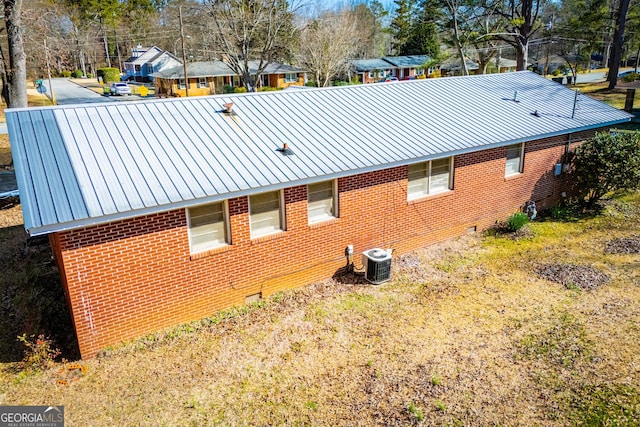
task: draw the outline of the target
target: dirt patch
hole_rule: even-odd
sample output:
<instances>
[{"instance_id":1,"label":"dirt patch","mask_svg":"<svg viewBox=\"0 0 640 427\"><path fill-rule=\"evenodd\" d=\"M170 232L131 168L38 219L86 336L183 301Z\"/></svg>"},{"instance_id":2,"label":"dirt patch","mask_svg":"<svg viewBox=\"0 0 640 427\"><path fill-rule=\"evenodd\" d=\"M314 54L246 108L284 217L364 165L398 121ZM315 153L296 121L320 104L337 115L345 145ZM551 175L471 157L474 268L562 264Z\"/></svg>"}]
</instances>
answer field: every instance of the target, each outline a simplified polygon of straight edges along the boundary
<instances>
[{"instance_id":1,"label":"dirt patch","mask_svg":"<svg viewBox=\"0 0 640 427\"><path fill-rule=\"evenodd\" d=\"M594 267L582 265L566 264L547 264L537 268L536 273L541 277L548 280L561 284L569 289L577 287L583 290L593 290L609 282L609 276Z\"/></svg>"},{"instance_id":2,"label":"dirt patch","mask_svg":"<svg viewBox=\"0 0 640 427\"><path fill-rule=\"evenodd\" d=\"M616 238L610 241L606 244L605 249L605 253L610 254L631 254L640 253L640 236L633 236L629 237Z\"/></svg>"},{"instance_id":3,"label":"dirt patch","mask_svg":"<svg viewBox=\"0 0 640 427\"><path fill-rule=\"evenodd\" d=\"M10 227L24 224L21 206L18 197L10 197L5 199L0 199L0 228Z\"/></svg>"}]
</instances>

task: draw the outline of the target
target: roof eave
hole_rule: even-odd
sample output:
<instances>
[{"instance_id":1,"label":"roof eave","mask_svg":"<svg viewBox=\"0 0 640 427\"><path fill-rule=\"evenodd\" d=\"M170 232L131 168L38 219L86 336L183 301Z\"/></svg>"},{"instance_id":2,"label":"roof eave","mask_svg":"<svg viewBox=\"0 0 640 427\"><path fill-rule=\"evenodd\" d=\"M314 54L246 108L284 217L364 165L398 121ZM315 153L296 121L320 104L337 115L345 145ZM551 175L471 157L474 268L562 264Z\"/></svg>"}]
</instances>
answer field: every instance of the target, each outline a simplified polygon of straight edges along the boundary
<instances>
[{"instance_id":1,"label":"roof eave","mask_svg":"<svg viewBox=\"0 0 640 427\"><path fill-rule=\"evenodd\" d=\"M473 147L423 156L394 162L375 165L363 168L349 170L292 181L282 182L276 184L227 193L201 198L188 200L142 209L123 212L92 218L85 218L80 220L63 223L32 227L25 226L30 236L37 236L57 232L61 232L110 223L158 213L181 209L264 192L280 190L294 186L311 184L317 182L331 180L364 173L377 171L426 161L444 157L454 156L531 141L563 135L570 135L575 133L593 129L604 128L631 121L631 116L629 118L589 125L527 137L508 140L478 147Z\"/></svg>"}]
</instances>

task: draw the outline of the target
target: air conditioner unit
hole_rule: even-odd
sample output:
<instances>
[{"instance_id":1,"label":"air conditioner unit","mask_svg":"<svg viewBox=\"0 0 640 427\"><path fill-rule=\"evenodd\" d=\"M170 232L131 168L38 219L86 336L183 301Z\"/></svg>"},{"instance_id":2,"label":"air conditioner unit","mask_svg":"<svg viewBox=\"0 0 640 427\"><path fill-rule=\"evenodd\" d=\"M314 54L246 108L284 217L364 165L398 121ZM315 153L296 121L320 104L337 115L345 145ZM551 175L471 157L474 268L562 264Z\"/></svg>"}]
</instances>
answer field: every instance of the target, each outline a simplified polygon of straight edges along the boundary
<instances>
[{"instance_id":1,"label":"air conditioner unit","mask_svg":"<svg viewBox=\"0 0 640 427\"><path fill-rule=\"evenodd\" d=\"M379 248L375 248L363 252L362 262L365 269L365 279L373 284L379 284L391 280L391 264L392 260L391 253L385 250Z\"/></svg>"}]
</instances>

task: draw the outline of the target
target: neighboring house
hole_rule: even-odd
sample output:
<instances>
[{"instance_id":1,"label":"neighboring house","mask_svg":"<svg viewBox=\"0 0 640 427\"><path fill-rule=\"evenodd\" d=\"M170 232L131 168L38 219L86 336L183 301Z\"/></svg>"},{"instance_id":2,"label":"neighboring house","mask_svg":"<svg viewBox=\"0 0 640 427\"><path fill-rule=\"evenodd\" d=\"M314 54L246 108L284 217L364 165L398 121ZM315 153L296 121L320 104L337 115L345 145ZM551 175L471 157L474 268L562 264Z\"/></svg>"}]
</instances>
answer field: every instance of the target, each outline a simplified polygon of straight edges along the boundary
<instances>
[{"instance_id":1,"label":"neighboring house","mask_svg":"<svg viewBox=\"0 0 640 427\"><path fill-rule=\"evenodd\" d=\"M459 76L463 74L462 67L462 63L460 59L455 57L451 57L440 64L440 72L441 76ZM479 65L475 62L468 59L465 60L467 69L470 75L474 75L478 73L479 69Z\"/></svg>"},{"instance_id":2,"label":"neighboring house","mask_svg":"<svg viewBox=\"0 0 640 427\"><path fill-rule=\"evenodd\" d=\"M276 292L344 273L346 248L351 244L355 255L375 247L392 249L396 255L475 230L481 230L519 210L530 199L542 209L558 202L569 186L560 166L574 146L601 129L631 120L632 116L582 94L574 115L575 92L528 71L512 73L329 88L73 106L8 109L6 115L26 229L30 235L49 235L75 326L82 357L92 357L105 347L183 322L203 318L225 308L268 296Z\"/></svg>"},{"instance_id":3,"label":"neighboring house","mask_svg":"<svg viewBox=\"0 0 640 427\"><path fill-rule=\"evenodd\" d=\"M431 58L427 55L411 55L409 56L404 56L384 57L383 59L393 65L397 71L395 75L398 79L402 79L410 77L426 77L432 74L434 70L430 67L424 67Z\"/></svg>"},{"instance_id":4,"label":"neighboring house","mask_svg":"<svg viewBox=\"0 0 640 427\"><path fill-rule=\"evenodd\" d=\"M491 66L495 67L496 69L499 68L498 71L500 73L511 72L515 72L517 68L517 60L502 57L500 58L492 58L490 61Z\"/></svg>"},{"instance_id":5,"label":"neighboring house","mask_svg":"<svg viewBox=\"0 0 640 427\"><path fill-rule=\"evenodd\" d=\"M401 56L377 58L373 59L351 60L349 61L351 73L356 75L357 79L364 84L378 82L388 77L395 77L399 79L424 76L430 74L432 70L430 69L425 70L425 65L430 58L426 55L415 55L411 56Z\"/></svg>"},{"instance_id":6,"label":"neighboring house","mask_svg":"<svg viewBox=\"0 0 640 427\"><path fill-rule=\"evenodd\" d=\"M167 68L171 68L183 64L180 60L172 54L154 46L149 48L145 48L138 46L132 50L132 56L124 62L125 75L124 79L139 82L148 82L152 80L152 74Z\"/></svg>"},{"instance_id":7,"label":"neighboring house","mask_svg":"<svg viewBox=\"0 0 640 427\"><path fill-rule=\"evenodd\" d=\"M189 96L198 96L225 93L225 86L232 89L242 87L240 76L236 74L226 62L220 61L210 61L208 62L199 62L187 63L187 76L189 91ZM258 82L258 88L265 87L270 87L281 89L291 86L302 86L305 82L305 74L304 70L284 64L272 63L265 68ZM186 96L186 84L184 76L184 67L181 65L176 67L163 70L154 74L156 96ZM257 71L258 63L251 61L250 70L253 74Z\"/></svg>"}]
</instances>

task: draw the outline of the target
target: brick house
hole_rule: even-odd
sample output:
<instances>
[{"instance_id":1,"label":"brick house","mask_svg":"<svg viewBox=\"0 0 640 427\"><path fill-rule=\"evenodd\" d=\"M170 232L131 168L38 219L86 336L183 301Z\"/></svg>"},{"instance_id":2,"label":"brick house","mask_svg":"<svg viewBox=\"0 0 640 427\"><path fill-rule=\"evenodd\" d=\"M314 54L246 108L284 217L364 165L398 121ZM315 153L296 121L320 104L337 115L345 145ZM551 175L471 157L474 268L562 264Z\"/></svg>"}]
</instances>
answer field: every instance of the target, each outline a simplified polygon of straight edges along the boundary
<instances>
[{"instance_id":1,"label":"brick house","mask_svg":"<svg viewBox=\"0 0 640 427\"><path fill-rule=\"evenodd\" d=\"M133 102L6 110L26 229L32 235L49 235L75 325L82 357L93 357L100 349L159 329L211 315L218 310L334 275L346 265L345 248L352 244L356 255L373 247L392 248L396 255L473 230L481 230L518 210L529 199L544 207L557 202L566 189L563 175L555 174L567 151L599 129L630 120L630 115L580 94L574 111L574 91L529 72L512 73L331 88Z\"/></svg>"},{"instance_id":2,"label":"brick house","mask_svg":"<svg viewBox=\"0 0 640 427\"><path fill-rule=\"evenodd\" d=\"M169 96L185 96L187 84L189 89L189 96L200 96L224 93L227 88L233 89L243 87L240 77L225 61L187 62L187 81L185 81L185 71L183 65L164 69L153 74L154 79L156 96L162 97ZM303 86L305 82L305 71L289 65L276 63L270 63L265 68L257 82L258 88L269 87L279 89L284 89L291 86ZM251 73L255 75L259 65L257 61L251 61L249 65Z\"/></svg>"},{"instance_id":3,"label":"brick house","mask_svg":"<svg viewBox=\"0 0 640 427\"><path fill-rule=\"evenodd\" d=\"M349 60L349 79L352 74L363 84L376 83L389 77L395 77L398 79L424 78L432 74L433 69L424 66L430 61L430 57L426 55L410 55L406 56L390 56L379 58L353 60Z\"/></svg>"}]
</instances>

